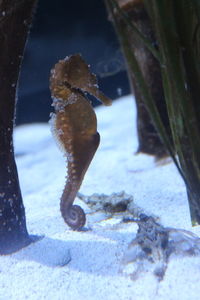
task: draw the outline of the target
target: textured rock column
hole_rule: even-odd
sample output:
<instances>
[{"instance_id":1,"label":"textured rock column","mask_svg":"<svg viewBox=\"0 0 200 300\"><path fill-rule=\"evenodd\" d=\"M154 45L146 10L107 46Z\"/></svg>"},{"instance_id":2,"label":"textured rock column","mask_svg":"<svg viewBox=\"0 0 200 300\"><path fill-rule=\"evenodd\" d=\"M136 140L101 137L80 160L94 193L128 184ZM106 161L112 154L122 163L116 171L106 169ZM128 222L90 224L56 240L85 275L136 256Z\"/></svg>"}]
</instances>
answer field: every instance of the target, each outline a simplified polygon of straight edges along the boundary
<instances>
[{"instance_id":1,"label":"textured rock column","mask_svg":"<svg viewBox=\"0 0 200 300\"><path fill-rule=\"evenodd\" d=\"M13 129L15 116L16 98L16 92L19 75L24 49L32 18L33 11L36 4L37 0L0 0L0 86L0 254L4 254L13 252L30 243L30 239L26 228L25 213L19 183L16 165L15 162L13 144Z\"/></svg>"}]
</instances>

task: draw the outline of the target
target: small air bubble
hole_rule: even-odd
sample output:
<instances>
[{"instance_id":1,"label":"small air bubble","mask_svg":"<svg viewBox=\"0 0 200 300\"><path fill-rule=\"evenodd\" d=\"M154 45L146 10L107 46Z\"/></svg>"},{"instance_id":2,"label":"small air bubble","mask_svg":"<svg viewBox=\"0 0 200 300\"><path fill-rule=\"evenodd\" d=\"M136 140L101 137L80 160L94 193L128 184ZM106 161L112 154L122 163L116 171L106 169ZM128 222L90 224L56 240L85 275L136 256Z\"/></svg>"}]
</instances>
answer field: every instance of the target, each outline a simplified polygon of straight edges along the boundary
<instances>
[{"instance_id":1,"label":"small air bubble","mask_svg":"<svg viewBox=\"0 0 200 300\"><path fill-rule=\"evenodd\" d=\"M11 198L9 198L8 201L11 207L13 206L13 199Z\"/></svg>"},{"instance_id":2,"label":"small air bubble","mask_svg":"<svg viewBox=\"0 0 200 300\"><path fill-rule=\"evenodd\" d=\"M76 102L78 97L77 96L75 93L70 93L72 94L68 97L67 101L68 99L67 103L69 104L72 104Z\"/></svg>"},{"instance_id":3,"label":"small air bubble","mask_svg":"<svg viewBox=\"0 0 200 300\"><path fill-rule=\"evenodd\" d=\"M186 82L184 84L185 90L188 90L188 86Z\"/></svg>"},{"instance_id":4,"label":"small air bubble","mask_svg":"<svg viewBox=\"0 0 200 300\"><path fill-rule=\"evenodd\" d=\"M63 135L64 133L62 129L58 129L57 132L58 135Z\"/></svg>"},{"instance_id":5,"label":"small air bubble","mask_svg":"<svg viewBox=\"0 0 200 300\"><path fill-rule=\"evenodd\" d=\"M122 88L118 87L120 88L117 88L117 92L118 96L121 96L122 94Z\"/></svg>"}]
</instances>

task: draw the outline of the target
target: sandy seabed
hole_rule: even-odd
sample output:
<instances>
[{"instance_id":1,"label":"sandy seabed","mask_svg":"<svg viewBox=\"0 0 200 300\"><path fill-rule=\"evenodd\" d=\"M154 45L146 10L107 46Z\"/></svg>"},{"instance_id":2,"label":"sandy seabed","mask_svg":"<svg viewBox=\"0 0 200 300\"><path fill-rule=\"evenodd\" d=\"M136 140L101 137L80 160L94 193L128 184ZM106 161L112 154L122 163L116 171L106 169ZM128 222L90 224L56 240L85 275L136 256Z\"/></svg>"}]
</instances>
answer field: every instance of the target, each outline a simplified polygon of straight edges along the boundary
<instances>
[{"instance_id":1,"label":"sandy seabed","mask_svg":"<svg viewBox=\"0 0 200 300\"><path fill-rule=\"evenodd\" d=\"M65 182L66 170L66 163L62 154L58 149L52 137L48 124L36 124L18 127L15 131L15 149L20 180L26 211L28 229L30 234L41 236L41 240L12 255L0 257L0 300L42 299L93 300L143 300L147 299L172 300L194 300L199 299L200 291L200 256L175 256L170 257L164 277L161 281L149 270L138 272L138 276L134 279L124 271L123 257L131 241L135 238L138 226L134 223L121 223L122 215L118 214L109 215L103 211L95 211L81 200L77 199L77 203L85 209L87 219L86 230L77 232L70 230L61 217L59 209L59 199ZM115 101L111 107L101 107L96 109L98 121L98 130L101 136L101 144L84 179L80 192L85 195L90 195L94 193L110 195L122 191L133 196L134 204L142 209L149 215L157 216L162 226L186 229L198 234L200 233L199 227L191 227L185 186L176 169L172 163L157 165L153 157L141 154L135 155L137 148L135 105L132 97L128 96Z\"/></svg>"}]
</instances>

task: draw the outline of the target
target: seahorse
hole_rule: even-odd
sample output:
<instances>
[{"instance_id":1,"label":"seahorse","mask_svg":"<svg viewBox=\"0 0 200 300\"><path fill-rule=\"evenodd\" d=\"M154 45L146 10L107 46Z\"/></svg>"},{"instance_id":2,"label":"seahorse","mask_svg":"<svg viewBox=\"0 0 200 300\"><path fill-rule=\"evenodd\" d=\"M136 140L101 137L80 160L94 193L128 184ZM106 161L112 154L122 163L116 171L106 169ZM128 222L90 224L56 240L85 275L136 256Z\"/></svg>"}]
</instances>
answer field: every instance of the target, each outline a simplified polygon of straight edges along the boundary
<instances>
[{"instance_id":1,"label":"seahorse","mask_svg":"<svg viewBox=\"0 0 200 300\"><path fill-rule=\"evenodd\" d=\"M65 58L57 63L51 71L50 82L50 87L53 104L55 111L51 117L52 131L60 147L64 152L67 158L67 170L68 168L67 180L60 201L60 208L63 219L73 230L80 230L85 224L86 218L83 210L79 205L72 205L83 180L85 174L96 151L99 145L100 140L100 136L97 130L97 121L95 113L85 94L88 93L100 100L106 105L111 105L111 100L102 93L98 88L96 76L90 72L89 67L79 53Z\"/></svg>"}]
</instances>

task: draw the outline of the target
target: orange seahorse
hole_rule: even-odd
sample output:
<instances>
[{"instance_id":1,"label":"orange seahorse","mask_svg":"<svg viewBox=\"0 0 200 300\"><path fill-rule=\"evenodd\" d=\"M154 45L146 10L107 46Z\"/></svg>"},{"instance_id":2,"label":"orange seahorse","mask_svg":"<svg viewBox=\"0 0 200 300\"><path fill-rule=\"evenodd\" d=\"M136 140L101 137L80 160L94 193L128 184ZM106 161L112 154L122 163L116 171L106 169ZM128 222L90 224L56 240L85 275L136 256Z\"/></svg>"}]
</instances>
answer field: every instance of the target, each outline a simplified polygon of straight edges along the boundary
<instances>
[{"instance_id":1,"label":"orange seahorse","mask_svg":"<svg viewBox=\"0 0 200 300\"><path fill-rule=\"evenodd\" d=\"M95 113L86 96L86 92L92 95L107 105L111 105L111 100L104 95L98 88L96 76L90 72L89 66L85 62L79 54L76 54L59 61L51 71L50 84L51 95L53 100L53 104L55 111L51 118L52 128L53 134L67 157L68 176L60 202L60 208L62 216L67 224L74 230L78 230L84 226L86 219L83 209L77 205L73 205L74 200L83 180L84 176L97 149L100 141L100 136L97 130L97 122Z\"/></svg>"}]
</instances>

